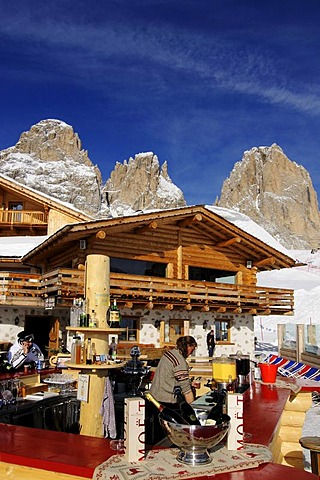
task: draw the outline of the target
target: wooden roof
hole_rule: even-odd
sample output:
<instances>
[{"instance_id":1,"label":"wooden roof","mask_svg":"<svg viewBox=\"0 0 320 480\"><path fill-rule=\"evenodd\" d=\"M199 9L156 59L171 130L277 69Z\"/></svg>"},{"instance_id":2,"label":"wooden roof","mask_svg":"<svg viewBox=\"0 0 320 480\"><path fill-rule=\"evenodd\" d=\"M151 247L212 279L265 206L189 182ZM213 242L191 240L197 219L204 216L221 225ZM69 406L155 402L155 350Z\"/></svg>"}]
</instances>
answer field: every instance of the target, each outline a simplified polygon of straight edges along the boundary
<instances>
[{"instance_id":1,"label":"wooden roof","mask_svg":"<svg viewBox=\"0 0 320 480\"><path fill-rule=\"evenodd\" d=\"M85 221L92 220L92 217L76 208L66 202L62 202L38 191L7 177L0 175L0 186L4 188L9 191L17 193L22 196L30 199L55 210L72 217L76 220L81 221Z\"/></svg>"},{"instance_id":2,"label":"wooden roof","mask_svg":"<svg viewBox=\"0 0 320 480\"><path fill-rule=\"evenodd\" d=\"M252 261L254 266L261 270L268 270L286 268L295 266L295 262L292 258L246 232L216 213L212 212L204 206L193 206L137 214L133 215L66 225L37 247L23 257L22 261L30 263L40 263L53 254L57 255L71 247L75 242L95 236L101 239L106 239L114 234L118 234L122 232L133 233L137 236L137 243L140 235L152 231L155 235L158 227L170 226L179 229L191 229L196 233L207 236L210 243L214 242L214 246L219 250L226 249L235 249L248 259Z\"/></svg>"}]
</instances>

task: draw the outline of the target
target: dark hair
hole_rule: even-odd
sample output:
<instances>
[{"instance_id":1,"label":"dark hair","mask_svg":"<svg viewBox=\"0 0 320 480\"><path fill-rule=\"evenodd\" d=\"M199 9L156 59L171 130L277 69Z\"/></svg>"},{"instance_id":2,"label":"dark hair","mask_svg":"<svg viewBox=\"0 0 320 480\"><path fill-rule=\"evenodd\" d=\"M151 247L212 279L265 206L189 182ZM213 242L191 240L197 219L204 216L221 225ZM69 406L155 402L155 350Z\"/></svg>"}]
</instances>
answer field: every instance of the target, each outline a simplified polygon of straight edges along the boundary
<instances>
[{"instance_id":1,"label":"dark hair","mask_svg":"<svg viewBox=\"0 0 320 480\"><path fill-rule=\"evenodd\" d=\"M19 332L17 336L18 336L18 340L21 344L24 341L28 341L33 342L34 338L34 335L31 333L27 333L26 331L23 331Z\"/></svg>"},{"instance_id":2,"label":"dark hair","mask_svg":"<svg viewBox=\"0 0 320 480\"><path fill-rule=\"evenodd\" d=\"M189 346L193 346L197 347L197 343L193 336L184 336L183 337L179 337L176 342L176 344L177 348L184 358L187 358L188 354L187 351L187 347Z\"/></svg>"}]
</instances>

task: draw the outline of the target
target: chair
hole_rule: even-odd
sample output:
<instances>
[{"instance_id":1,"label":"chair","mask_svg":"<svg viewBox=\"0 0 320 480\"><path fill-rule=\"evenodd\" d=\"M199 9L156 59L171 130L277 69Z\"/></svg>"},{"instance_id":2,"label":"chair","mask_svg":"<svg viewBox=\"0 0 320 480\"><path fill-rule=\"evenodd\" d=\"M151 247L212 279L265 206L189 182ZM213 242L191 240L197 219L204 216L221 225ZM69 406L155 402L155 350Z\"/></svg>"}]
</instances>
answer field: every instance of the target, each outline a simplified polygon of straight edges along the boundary
<instances>
[{"instance_id":1,"label":"chair","mask_svg":"<svg viewBox=\"0 0 320 480\"><path fill-rule=\"evenodd\" d=\"M310 451L311 467L312 473L316 474L316 475L320 476L320 437L312 436L311 436L300 437L299 441L302 447L309 450Z\"/></svg>"}]
</instances>

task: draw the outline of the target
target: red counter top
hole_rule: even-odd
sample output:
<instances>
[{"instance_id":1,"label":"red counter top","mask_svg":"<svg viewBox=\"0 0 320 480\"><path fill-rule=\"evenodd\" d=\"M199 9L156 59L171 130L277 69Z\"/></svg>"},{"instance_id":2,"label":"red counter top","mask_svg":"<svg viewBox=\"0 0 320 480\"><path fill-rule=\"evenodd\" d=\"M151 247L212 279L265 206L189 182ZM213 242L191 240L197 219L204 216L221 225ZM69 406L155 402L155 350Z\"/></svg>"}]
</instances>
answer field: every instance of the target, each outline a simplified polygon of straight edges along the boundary
<instances>
[{"instance_id":1,"label":"red counter top","mask_svg":"<svg viewBox=\"0 0 320 480\"><path fill-rule=\"evenodd\" d=\"M109 445L109 440L93 437L0 424L0 461L79 476L86 478L92 478L95 468L114 454ZM251 389L244 393L244 431L252 435L250 442L267 445L271 443L275 429L291 390L280 388L266 389L261 385L253 385ZM317 480L318 476L291 467L269 463L254 469L215 475L201 478L206 480L219 478L219 480L267 480L273 479L290 480Z\"/></svg>"}]
</instances>

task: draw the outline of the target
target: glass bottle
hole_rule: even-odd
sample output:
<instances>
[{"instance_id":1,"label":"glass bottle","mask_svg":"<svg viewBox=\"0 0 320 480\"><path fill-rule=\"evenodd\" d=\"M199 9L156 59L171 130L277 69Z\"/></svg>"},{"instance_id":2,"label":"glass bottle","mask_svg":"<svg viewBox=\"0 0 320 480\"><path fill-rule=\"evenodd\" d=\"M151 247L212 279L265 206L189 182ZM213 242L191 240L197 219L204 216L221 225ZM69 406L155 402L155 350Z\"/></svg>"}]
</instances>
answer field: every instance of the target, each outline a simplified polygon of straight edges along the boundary
<instances>
[{"instance_id":1,"label":"glass bottle","mask_svg":"<svg viewBox=\"0 0 320 480\"><path fill-rule=\"evenodd\" d=\"M187 402L182 392L182 390L180 386L176 386L175 388L174 386L174 394L178 401L182 417L191 425L199 425L201 424L197 417L195 412L191 405Z\"/></svg>"},{"instance_id":2,"label":"glass bottle","mask_svg":"<svg viewBox=\"0 0 320 480\"><path fill-rule=\"evenodd\" d=\"M116 299L113 299L113 301L108 311L108 315L107 322L110 327L119 327L119 325L121 318L120 312L117 306L117 304Z\"/></svg>"},{"instance_id":3,"label":"glass bottle","mask_svg":"<svg viewBox=\"0 0 320 480\"><path fill-rule=\"evenodd\" d=\"M159 411L159 417L160 417L164 420L177 424L187 425L189 424L179 413L172 409L163 405L154 398L151 393L147 392L144 396L148 400L155 405L155 406Z\"/></svg>"},{"instance_id":4,"label":"glass bottle","mask_svg":"<svg viewBox=\"0 0 320 480\"><path fill-rule=\"evenodd\" d=\"M222 391L217 394L216 405L212 407L212 408L208 414L207 419L208 420L215 420L216 424L222 423L223 419L222 420L224 406L227 393L227 392L224 388Z\"/></svg>"},{"instance_id":5,"label":"glass bottle","mask_svg":"<svg viewBox=\"0 0 320 480\"><path fill-rule=\"evenodd\" d=\"M92 347L91 338L88 338L87 341L86 359L86 364L91 365L92 363Z\"/></svg>"}]
</instances>

